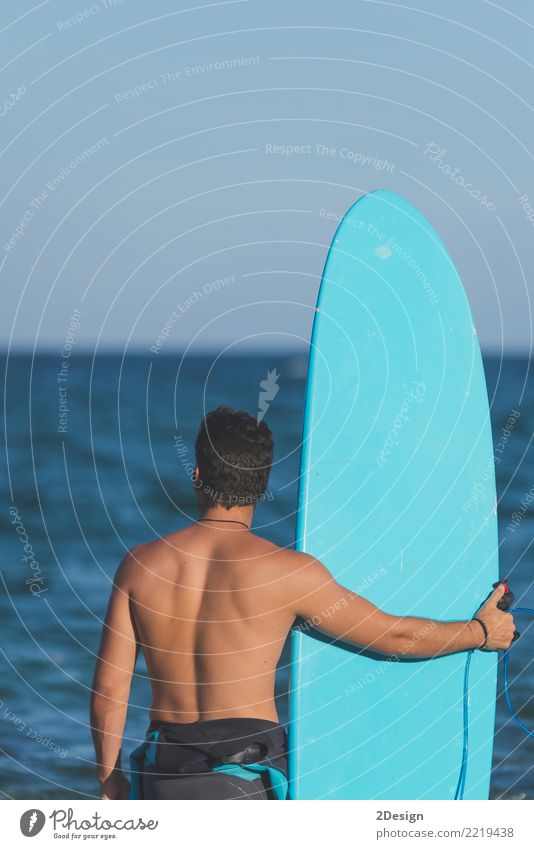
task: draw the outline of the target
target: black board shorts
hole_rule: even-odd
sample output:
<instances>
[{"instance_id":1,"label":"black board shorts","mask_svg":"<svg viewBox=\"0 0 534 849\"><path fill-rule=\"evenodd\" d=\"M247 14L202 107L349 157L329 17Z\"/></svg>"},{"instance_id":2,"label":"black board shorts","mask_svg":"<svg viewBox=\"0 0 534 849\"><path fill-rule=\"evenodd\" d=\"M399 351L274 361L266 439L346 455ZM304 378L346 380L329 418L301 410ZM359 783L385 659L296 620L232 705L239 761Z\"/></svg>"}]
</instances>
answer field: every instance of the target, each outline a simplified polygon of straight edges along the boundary
<instances>
[{"instance_id":1,"label":"black board shorts","mask_svg":"<svg viewBox=\"0 0 534 849\"><path fill-rule=\"evenodd\" d=\"M151 758L152 763L144 762L137 775L141 798L149 800L187 800L246 799L267 800L276 798L272 791L267 773L262 773L252 780L211 770L215 764L234 764L241 765L266 762L282 774L287 775L287 735L282 725L265 720L245 718L206 721L186 724L151 721L147 734L158 731Z\"/></svg>"}]
</instances>

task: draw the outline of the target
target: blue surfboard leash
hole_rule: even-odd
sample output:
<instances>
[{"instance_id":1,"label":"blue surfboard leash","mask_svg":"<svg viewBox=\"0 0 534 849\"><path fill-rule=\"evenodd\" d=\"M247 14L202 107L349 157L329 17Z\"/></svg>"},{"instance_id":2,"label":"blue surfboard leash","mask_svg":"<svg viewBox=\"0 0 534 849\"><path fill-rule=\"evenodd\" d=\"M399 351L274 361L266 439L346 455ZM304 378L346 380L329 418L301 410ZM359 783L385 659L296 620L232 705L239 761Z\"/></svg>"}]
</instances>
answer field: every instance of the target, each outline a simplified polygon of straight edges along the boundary
<instances>
[{"instance_id":1,"label":"blue surfboard leash","mask_svg":"<svg viewBox=\"0 0 534 849\"><path fill-rule=\"evenodd\" d=\"M529 736L534 737L534 731L527 728L517 714L512 705L510 697L508 679L508 664L510 648L503 653L503 678L504 692L508 708L513 719L520 728ZM524 613L534 615L534 609L522 607L514 607L510 609L510 613Z\"/></svg>"},{"instance_id":2,"label":"blue surfboard leash","mask_svg":"<svg viewBox=\"0 0 534 849\"><path fill-rule=\"evenodd\" d=\"M469 709L468 705L469 691L469 674L471 661L474 650L470 650L467 655L464 675L463 720L464 721L462 759L459 778L455 794L455 800L462 800L464 796L468 762L469 732ZM513 707L510 697L508 675L508 665L509 655L512 645L503 654L503 688L508 709L514 722L529 736L534 737L534 731L529 730L522 721ZM505 584L507 592L499 604L500 608L511 613L522 613L534 615L534 609L523 607L509 607L513 600L513 595L508 589L508 581L500 581L495 586L501 583Z\"/></svg>"}]
</instances>

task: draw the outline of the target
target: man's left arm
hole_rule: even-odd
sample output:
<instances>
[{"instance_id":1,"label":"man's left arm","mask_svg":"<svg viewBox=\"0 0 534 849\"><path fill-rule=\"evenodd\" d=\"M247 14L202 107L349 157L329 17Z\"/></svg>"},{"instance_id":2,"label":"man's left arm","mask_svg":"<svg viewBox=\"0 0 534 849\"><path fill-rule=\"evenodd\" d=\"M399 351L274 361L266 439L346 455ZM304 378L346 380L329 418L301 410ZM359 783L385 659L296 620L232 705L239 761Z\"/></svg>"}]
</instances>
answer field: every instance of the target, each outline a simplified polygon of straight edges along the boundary
<instances>
[{"instance_id":1,"label":"man's left arm","mask_svg":"<svg viewBox=\"0 0 534 849\"><path fill-rule=\"evenodd\" d=\"M132 569L136 561L134 554L129 552L121 563L116 573L104 623L93 683L90 709L92 734L96 755L96 770L101 789L101 799L127 799L130 785L121 771L121 753L122 737L126 718L131 682L139 647L131 614L129 582Z\"/></svg>"}]
</instances>

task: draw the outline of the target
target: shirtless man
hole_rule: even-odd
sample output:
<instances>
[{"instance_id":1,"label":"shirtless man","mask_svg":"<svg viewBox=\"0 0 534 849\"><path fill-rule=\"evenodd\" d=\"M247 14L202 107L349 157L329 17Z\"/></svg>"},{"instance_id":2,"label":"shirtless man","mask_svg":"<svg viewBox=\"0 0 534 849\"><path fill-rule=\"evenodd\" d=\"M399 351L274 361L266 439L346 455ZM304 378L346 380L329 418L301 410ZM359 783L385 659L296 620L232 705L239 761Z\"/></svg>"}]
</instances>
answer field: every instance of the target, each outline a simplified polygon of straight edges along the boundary
<instances>
[{"instance_id":1,"label":"shirtless man","mask_svg":"<svg viewBox=\"0 0 534 849\"><path fill-rule=\"evenodd\" d=\"M477 648L496 650L509 648L514 634L513 617L495 606L505 591L500 585L471 621L442 622L389 614L337 583L323 564L307 554L280 548L249 531L256 503L265 493L272 461L273 441L269 428L244 412L219 407L203 419L196 442L195 486L200 518L182 530L134 548L122 560L115 577L96 666L91 704L91 723L102 799L127 799L131 787L121 770L121 744L133 672L139 650L144 653L153 691L148 739L156 741L150 752L143 750L136 780L139 796L152 799L273 798L269 774L256 771L253 781L228 772L228 763L260 763L266 758L283 773L286 755L285 731L279 723L274 698L275 670L288 634L297 617L321 623L317 627L327 636L389 656L430 657ZM322 622L321 610L335 611ZM223 772L213 769L223 763Z\"/></svg>"}]
</instances>

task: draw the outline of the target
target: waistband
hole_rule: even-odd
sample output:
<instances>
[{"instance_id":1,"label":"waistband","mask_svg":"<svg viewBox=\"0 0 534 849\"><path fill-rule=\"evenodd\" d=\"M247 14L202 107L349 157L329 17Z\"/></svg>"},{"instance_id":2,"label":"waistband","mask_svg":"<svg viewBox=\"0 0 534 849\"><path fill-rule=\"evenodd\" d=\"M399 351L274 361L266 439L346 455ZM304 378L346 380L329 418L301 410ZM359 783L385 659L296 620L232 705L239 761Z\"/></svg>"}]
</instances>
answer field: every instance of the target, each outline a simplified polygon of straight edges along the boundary
<instances>
[{"instance_id":1,"label":"waistband","mask_svg":"<svg viewBox=\"0 0 534 849\"><path fill-rule=\"evenodd\" d=\"M157 765L162 771L177 774L193 774L211 770L214 764L223 762L250 763L261 761L266 757L277 763L282 769L286 770L287 737L284 727L274 722L251 718L230 718L196 722L186 724L155 721L151 722L147 734L156 737L158 750L156 761Z\"/></svg>"},{"instance_id":2,"label":"waistband","mask_svg":"<svg viewBox=\"0 0 534 849\"><path fill-rule=\"evenodd\" d=\"M159 739L186 746L193 746L197 745L209 747L223 742L234 743L242 743L244 747L255 740L260 736L270 737L275 748L287 742L287 735L283 725L268 720L244 717L239 717L193 722L195 723L174 723L165 721L151 720L147 733L154 731L159 731Z\"/></svg>"}]
</instances>

